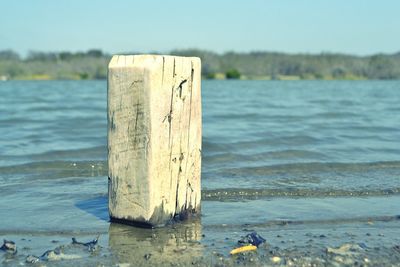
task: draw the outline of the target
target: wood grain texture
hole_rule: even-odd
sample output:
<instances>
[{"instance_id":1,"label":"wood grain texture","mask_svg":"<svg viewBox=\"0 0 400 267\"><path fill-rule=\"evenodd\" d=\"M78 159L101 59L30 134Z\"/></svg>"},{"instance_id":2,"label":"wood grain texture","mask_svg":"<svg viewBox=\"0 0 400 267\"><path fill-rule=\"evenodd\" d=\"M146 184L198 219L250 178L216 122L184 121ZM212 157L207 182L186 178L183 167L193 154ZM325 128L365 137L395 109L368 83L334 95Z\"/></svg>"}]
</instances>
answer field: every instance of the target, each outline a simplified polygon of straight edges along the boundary
<instances>
[{"instance_id":1,"label":"wood grain texture","mask_svg":"<svg viewBox=\"0 0 400 267\"><path fill-rule=\"evenodd\" d=\"M200 173L201 169L201 64L199 58L150 55L137 55L135 56L114 56L109 64L108 83L108 154L109 176L109 211L111 219L122 222L147 225L152 227L163 225L178 217L182 218L200 211L201 191Z\"/></svg>"}]
</instances>

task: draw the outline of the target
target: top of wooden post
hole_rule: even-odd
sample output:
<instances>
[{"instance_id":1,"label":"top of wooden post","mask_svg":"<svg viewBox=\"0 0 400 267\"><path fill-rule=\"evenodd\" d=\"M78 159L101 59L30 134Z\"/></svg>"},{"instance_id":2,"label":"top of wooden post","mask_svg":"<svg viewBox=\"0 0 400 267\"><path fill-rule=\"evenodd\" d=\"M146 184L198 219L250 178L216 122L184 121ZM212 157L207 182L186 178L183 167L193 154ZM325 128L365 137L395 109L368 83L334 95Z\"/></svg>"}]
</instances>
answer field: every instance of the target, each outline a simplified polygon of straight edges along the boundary
<instances>
[{"instance_id":1,"label":"top of wooden post","mask_svg":"<svg viewBox=\"0 0 400 267\"><path fill-rule=\"evenodd\" d=\"M142 55L113 55L113 56L109 63L108 68L130 67L131 66L141 66L146 67L146 66L150 67L157 61L161 59L162 60L181 59L189 59L195 61L197 61L197 63L200 63L200 58L196 57L184 57L180 56L162 55L140 54Z\"/></svg>"}]
</instances>

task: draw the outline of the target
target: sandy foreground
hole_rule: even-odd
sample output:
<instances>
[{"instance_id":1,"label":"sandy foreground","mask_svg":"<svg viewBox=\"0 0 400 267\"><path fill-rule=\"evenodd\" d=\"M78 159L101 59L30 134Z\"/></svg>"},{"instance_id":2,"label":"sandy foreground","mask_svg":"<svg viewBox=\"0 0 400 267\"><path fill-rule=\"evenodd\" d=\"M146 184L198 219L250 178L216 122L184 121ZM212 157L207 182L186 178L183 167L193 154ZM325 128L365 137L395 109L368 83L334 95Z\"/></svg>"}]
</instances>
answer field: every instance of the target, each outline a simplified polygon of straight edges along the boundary
<instances>
[{"instance_id":1,"label":"sandy foreground","mask_svg":"<svg viewBox=\"0 0 400 267\"><path fill-rule=\"evenodd\" d=\"M61 232L0 232L0 236L5 239L14 241L17 246L17 252L0 251L0 266L167 266L400 266L400 229L398 216L380 220L343 224L327 223L318 225L306 224L279 223L275 225L222 225L203 226L199 220L180 223L161 229L142 229L111 223L107 232L82 233L73 231ZM230 255L231 250L242 245L237 242L242 236L255 231L267 240L254 251ZM99 235L99 242L92 247L83 244L93 240ZM30 264L31 256L38 257L38 261ZM78 244L72 244L72 237L76 238Z\"/></svg>"}]
</instances>

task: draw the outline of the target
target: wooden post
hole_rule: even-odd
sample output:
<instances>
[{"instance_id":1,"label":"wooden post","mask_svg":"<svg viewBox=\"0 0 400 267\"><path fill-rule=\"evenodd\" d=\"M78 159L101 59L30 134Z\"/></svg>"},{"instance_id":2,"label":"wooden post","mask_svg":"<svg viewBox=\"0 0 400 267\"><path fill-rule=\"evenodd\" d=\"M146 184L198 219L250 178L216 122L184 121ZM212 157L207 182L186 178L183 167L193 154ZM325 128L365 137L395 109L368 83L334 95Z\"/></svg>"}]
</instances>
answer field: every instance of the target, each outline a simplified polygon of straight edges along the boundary
<instances>
[{"instance_id":1,"label":"wooden post","mask_svg":"<svg viewBox=\"0 0 400 267\"><path fill-rule=\"evenodd\" d=\"M176 218L182 219L188 215L200 212L201 190L200 176L201 168L201 64L199 58L152 55L131 55L127 56L118 55L112 57L108 70L108 124L109 210L111 221L143 226L155 227L164 225Z\"/></svg>"}]
</instances>

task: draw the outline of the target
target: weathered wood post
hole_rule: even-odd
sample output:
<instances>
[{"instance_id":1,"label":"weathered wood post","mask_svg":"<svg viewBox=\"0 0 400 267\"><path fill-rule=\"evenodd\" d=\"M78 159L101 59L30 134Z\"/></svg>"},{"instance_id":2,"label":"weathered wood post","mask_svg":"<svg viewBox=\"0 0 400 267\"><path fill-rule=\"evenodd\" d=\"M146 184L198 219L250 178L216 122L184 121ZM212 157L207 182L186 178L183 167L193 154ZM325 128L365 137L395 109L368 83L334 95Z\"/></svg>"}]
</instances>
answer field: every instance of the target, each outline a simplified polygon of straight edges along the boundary
<instances>
[{"instance_id":1,"label":"weathered wood post","mask_svg":"<svg viewBox=\"0 0 400 267\"><path fill-rule=\"evenodd\" d=\"M199 58L152 55L131 55L127 56L117 55L112 57L108 70L108 122L109 212L111 220L134 225L155 227L164 225L177 217L182 218L200 211L201 189L200 179L201 163L201 64Z\"/></svg>"}]
</instances>

